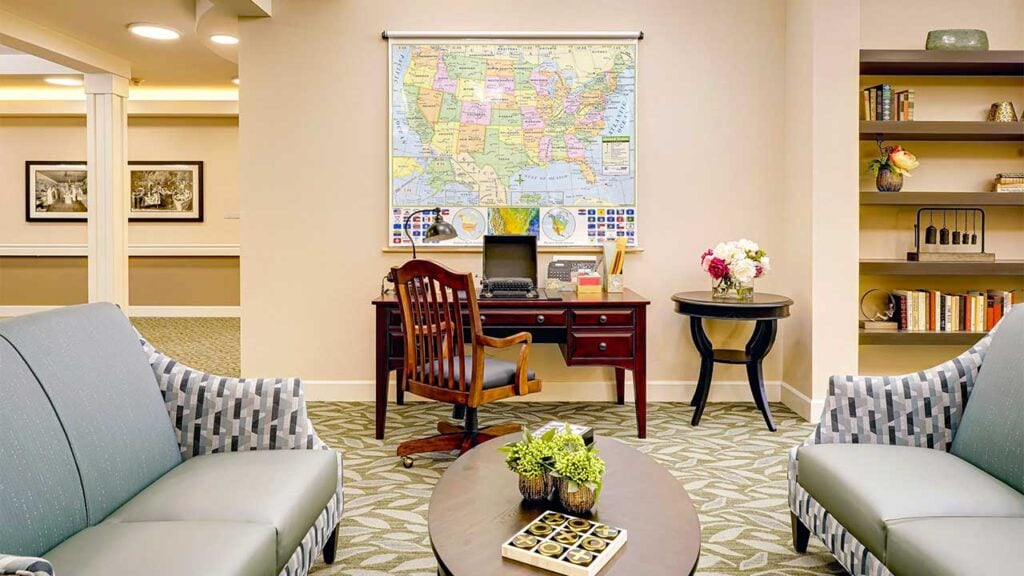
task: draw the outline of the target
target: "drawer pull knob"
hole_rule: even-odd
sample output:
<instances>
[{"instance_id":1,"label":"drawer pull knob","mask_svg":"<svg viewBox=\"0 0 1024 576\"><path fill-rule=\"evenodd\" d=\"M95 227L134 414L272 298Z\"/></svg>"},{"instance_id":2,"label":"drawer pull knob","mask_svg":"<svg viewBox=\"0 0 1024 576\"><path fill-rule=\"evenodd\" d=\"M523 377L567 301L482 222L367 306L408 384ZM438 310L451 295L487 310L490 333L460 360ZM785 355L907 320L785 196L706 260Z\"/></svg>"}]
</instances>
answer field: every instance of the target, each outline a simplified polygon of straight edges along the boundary
<instances>
[{"instance_id":1,"label":"drawer pull knob","mask_svg":"<svg viewBox=\"0 0 1024 576\"><path fill-rule=\"evenodd\" d=\"M480 315L480 319L481 323L485 323L487 317L484 315Z\"/></svg>"},{"instance_id":2,"label":"drawer pull knob","mask_svg":"<svg viewBox=\"0 0 1024 576\"><path fill-rule=\"evenodd\" d=\"M599 350L602 351L606 351L607 349L607 344L604 342L600 342L598 346Z\"/></svg>"},{"instance_id":3,"label":"drawer pull knob","mask_svg":"<svg viewBox=\"0 0 1024 576\"><path fill-rule=\"evenodd\" d=\"M539 324L543 324L545 322L545 318L544 315L538 315L536 318L536 322Z\"/></svg>"},{"instance_id":4,"label":"drawer pull knob","mask_svg":"<svg viewBox=\"0 0 1024 576\"><path fill-rule=\"evenodd\" d=\"M608 319L607 320L607 316L602 314L602 315L599 316L598 321L601 324L606 324Z\"/></svg>"}]
</instances>

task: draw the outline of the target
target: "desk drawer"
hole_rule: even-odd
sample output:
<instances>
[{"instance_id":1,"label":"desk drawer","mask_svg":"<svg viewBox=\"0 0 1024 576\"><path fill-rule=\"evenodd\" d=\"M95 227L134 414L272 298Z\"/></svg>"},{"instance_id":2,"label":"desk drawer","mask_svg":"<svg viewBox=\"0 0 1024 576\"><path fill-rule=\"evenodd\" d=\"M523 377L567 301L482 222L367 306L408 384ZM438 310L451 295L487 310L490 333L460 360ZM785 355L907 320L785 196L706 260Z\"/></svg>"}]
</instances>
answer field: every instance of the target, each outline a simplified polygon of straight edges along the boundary
<instances>
[{"instance_id":1,"label":"desk drawer","mask_svg":"<svg viewBox=\"0 0 1024 576\"><path fill-rule=\"evenodd\" d=\"M632 327L634 324L634 311L631 309L612 309L608 310L576 310L572 311L572 320L573 326L581 326L594 327L611 326Z\"/></svg>"},{"instance_id":2,"label":"desk drawer","mask_svg":"<svg viewBox=\"0 0 1024 576\"><path fill-rule=\"evenodd\" d=\"M553 326L557 327L566 325L566 311L562 309L540 310L519 310L511 309L509 310L493 310L481 311L481 322L484 327L544 327Z\"/></svg>"},{"instance_id":3,"label":"desk drawer","mask_svg":"<svg viewBox=\"0 0 1024 576\"><path fill-rule=\"evenodd\" d=\"M596 331L571 331L569 346L570 358L574 360L590 360L616 358L632 358L634 354L634 334L630 332Z\"/></svg>"}]
</instances>

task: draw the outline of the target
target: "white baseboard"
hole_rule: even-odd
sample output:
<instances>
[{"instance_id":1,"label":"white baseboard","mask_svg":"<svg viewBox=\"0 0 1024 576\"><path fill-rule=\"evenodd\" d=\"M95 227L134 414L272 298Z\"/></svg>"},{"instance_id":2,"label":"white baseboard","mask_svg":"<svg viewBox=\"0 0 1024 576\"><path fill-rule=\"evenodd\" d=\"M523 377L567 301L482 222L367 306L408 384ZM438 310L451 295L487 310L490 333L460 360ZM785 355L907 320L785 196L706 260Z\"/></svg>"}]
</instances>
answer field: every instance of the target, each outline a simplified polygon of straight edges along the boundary
<instances>
[{"instance_id":1,"label":"white baseboard","mask_svg":"<svg viewBox=\"0 0 1024 576\"><path fill-rule=\"evenodd\" d=\"M824 406L824 399L811 399L785 382L781 382L781 402L807 421L816 424L820 419L821 413Z\"/></svg>"},{"instance_id":2,"label":"white baseboard","mask_svg":"<svg viewBox=\"0 0 1024 576\"><path fill-rule=\"evenodd\" d=\"M128 306L128 313L129 317L240 317L240 306ZM30 314L59 308L62 306L0 306L0 317L12 317Z\"/></svg>"},{"instance_id":3,"label":"white baseboard","mask_svg":"<svg viewBox=\"0 0 1024 576\"><path fill-rule=\"evenodd\" d=\"M574 381L552 382L545 381L541 393L510 399L508 401L615 401L614 383L601 381ZM372 401L376 398L374 381L364 380L333 381L323 380L303 380L307 401ZM646 399L651 402L689 402L696 388L695 381L649 381ZM744 381L713 382L709 395L709 402L753 402L748 383ZM781 383L777 381L766 382L766 391L769 402L781 401ZM631 403L634 399L631 379L626 380L626 401ZM394 401L395 388L392 384L389 388L389 398ZM421 399L411 394L407 398L415 401Z\"/></svg>"}]
</instances>

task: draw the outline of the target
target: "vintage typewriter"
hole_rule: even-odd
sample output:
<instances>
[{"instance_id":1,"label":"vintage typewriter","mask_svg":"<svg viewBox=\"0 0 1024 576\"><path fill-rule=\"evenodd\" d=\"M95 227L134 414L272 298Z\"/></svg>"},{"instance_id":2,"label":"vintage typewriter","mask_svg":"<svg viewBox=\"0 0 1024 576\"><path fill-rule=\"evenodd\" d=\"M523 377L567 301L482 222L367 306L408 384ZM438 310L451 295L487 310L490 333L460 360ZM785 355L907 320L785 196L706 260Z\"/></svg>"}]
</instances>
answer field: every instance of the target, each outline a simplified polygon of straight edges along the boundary
<instances>
[{"instance_id":1,"label":"vintage typewriter","mask_svg":"<svg viewBox=\"0 0 1024 576\"><path fill-rule=\"evenodd\" d=\"M539 296L538 291L532 279L519 277L502 277L500 278L486 278L481 281L482 287L481 298L536 298Z\"/></svg>"}]
</instances>

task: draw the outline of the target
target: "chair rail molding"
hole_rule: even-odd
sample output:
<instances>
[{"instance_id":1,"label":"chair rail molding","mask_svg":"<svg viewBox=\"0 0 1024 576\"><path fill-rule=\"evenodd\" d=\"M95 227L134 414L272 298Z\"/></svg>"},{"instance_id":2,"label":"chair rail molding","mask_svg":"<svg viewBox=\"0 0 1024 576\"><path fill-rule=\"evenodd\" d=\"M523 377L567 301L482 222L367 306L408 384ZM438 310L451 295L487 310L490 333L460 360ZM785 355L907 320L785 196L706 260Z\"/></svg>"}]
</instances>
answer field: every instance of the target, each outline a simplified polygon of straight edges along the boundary
<instances>
[{"instance_id":1,"label":"chair rail molding","mask_svg":"<svg viewBox=\"0 0 1024 576\"><path fill-rule=\"evenodd\" d=\"M128 244L128 256L163 256L167 257L212 256L232 256L236 257L240 255L240 244L200 244L190 243L188 244ZM0 256L57 257L87 257L87 244L40 244L18 243L16 244L0 244Z\"/></svg>"}]
</instances>

